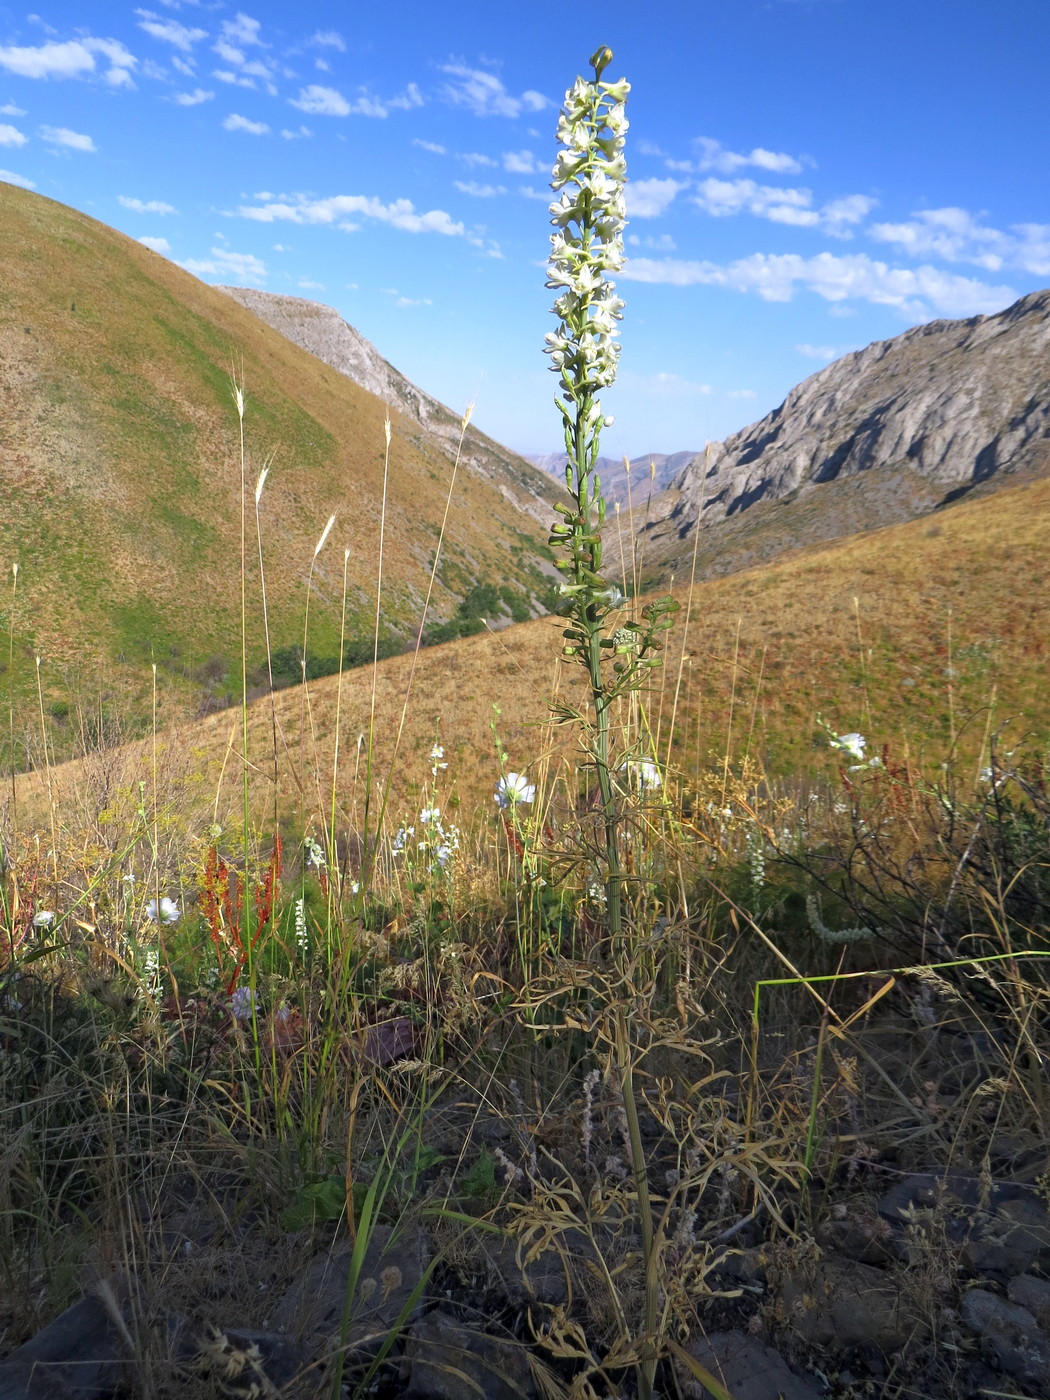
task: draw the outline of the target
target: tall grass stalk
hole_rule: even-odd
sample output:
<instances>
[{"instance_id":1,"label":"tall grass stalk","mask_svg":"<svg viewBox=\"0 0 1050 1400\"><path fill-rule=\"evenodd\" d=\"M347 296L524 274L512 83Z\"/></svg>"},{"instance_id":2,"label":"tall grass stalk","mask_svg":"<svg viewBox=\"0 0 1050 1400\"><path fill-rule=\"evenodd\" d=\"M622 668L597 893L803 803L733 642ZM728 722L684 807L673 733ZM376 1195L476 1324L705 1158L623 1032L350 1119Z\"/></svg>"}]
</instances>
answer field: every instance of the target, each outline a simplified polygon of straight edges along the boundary
<instances>
[{"instance_id":1,"label":"tall grass stalk","mask_svg":"<svg viewBox=\"0 0 1050 1400\"><path fill-rule=\"evenodd\" d=\"M12 836L17 826L17 794L15 748L15 702L14 679L14 634L19 566L16 560L12 565L12 579L11 610L9 618L8 655L8 689L9 751L11 794L11 820Z\"/></svg>"},{"instance_id":2,"label":"tall grass stalk","mask_svg":"<svg viewBox=\"0 0 1050 1400\"><path fill-rule=\"evenodd\" d=\"M392 432L390 419L388 414L384 421L385 446L380 520L373 644L373 658L365 771L365 791L363 829L364 853L361 876L361 887L367 889L372 877L374 865L374 853L378 845L378 827L382 819L382 813L376 821L377 831L372 832L372 788L375 733L375 719L378 677L378 655L380 635L385 545L385 534Z\"/></svg>"},{"instance_id":3,"label":"tall grass stalk","mask_svg":"<svg viewBox=\"0 0 1050 1400\"><path fill-rule=\"evenodd\" d=\"M54 894L57 900L59 882L58 853L57 809L52 780L52 769L43 699L41 673L42 659L39 654L35 657L39 721L48 795L48 805L51 836L51 852L53 875Z\"/></svg>"},{"instance_id":4,"label":"tall grass stalk","mask_svg":"<svg viewBox=\"0 0 1050 1400\"><path fill-rule=\"evenodd\" d=\"M278 759L278 731L275 694L274 690L266 581L261 525L260 504L264 488L273 460L273 453L263 465L254 490L254 507L265 647L271 723L273 772L274 830L278 827L279 814L278 795L279 774Z\"/></svg>"}]
</instances>

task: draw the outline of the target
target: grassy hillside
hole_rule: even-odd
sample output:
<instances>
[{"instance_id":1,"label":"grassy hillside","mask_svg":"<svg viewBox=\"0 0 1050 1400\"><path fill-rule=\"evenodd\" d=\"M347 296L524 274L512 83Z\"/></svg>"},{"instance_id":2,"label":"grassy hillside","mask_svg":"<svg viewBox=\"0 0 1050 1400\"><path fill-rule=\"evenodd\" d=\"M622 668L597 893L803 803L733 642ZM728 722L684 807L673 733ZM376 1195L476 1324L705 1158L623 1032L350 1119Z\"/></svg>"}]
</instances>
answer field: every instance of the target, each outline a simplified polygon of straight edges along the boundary
<instances>
[{"instance_id":1,"label":"grassy hillside","mask_svg":"<svg viewBox=\"0 0 1050 1400\"><path fill-rule=\"evenodd\" d=\"M306 578L315 544L330 513L338 519L315 571L310 624L317 656L337 654L345 548L349 635L371 634L384 460L384 404L262 324L238 304L139 244L72 209L8 185L0 185L0 409L6 429L0 448L0 558L7 580L0 598L0 630L15 637L15 691L35 694L35 654L41 655L45 700L50 707L101 693L145 695L152 660L179 697L204 687L221 697L240 666L241 457L231 380L245 385L249 664L257 670L265 658L252 491L264 462L273 462L260 505L272 647L288 648L301 639ZM546 586L543 526L506 499L498 485L462 472L451 504L433 608L435 621L450 618L471 587L491 580L508 587L503 613L536 611ZM389 466L384 629L390 637L415 635L451 477L447 459L395 413Z\"/></svg>"},{"instance_id":2,"label":"grassy hillside","mask_svg":"<svg viewBox=\"0 0 1050 1400\"><path fill-rule=\"evenodd\" d=\"M654 746L690 783L698 769L751 755L775 777L827 775L836 765L816 716L843 732L860 729L877 752L888 743L891 757L935 769L955 743L975 772L987 734L1006 724L1006 744L1030 734L1044 744L1050 731L1045 620L1050 613L1050 579L1044 564L1050 481L1042 480L948 507L937 515L816 548L763 568L675 590L683 607L646 707ZM427 756L435 741L443 745L449 766L439 780L467 813L493 810L492 789L498 770L493 722L512 770L543 776L575 761L573 734L545 726L550 695L579 687L575 668L557 660L561 641L557 619L540 619L491 635L481 635L419 653L382 662L376 688L376 774L385 779L400 728L391 816L400 820L431 778ZM330 800L335 715L339 706L341 753L336 796L346 824L358 822L364 797L364 760L358 737L367 733L372 691L371 667L311 684L308 697L290 689L277 697L282 804L288 815L318 813ZM160 747L182 797L215 811L233 809L239 800L239 712L209 717ZM148 743L109 760L107 786L131 789L153 761ZM269 700L262 699L251 710L251 758L263 771L269 767L273 741ZM71 764L59 778L91 799L100 769ZM257 791L260 813L271 800L271 783L260 775ZM23 792L43 794L42 777L27 778Z\"/></svg>"}]
</instances>

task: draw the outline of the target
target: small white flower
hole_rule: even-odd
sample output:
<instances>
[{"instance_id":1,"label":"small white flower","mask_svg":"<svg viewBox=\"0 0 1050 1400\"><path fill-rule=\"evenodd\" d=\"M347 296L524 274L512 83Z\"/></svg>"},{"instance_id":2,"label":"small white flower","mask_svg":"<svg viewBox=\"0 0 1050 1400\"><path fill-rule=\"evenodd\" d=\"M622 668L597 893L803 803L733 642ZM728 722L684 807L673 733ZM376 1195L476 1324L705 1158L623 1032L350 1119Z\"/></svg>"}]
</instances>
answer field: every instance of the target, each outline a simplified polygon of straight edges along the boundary
<instances>
[{"instance_id":1,"label":"small white flower","mask_svg":"<svg viewBox=\"0 0 1050 1400\"><path fill-rule=\"evenodd\" d=\"M326 859L323 849L313 838L308 836L304 841L304 848L307 853L307 864L320 871L326 868Z\"/></svg>"},{"instance_id":2,"label":"small white flower","mask_svg":"<svg viewBox=\"0 0 1050 1400\"><path fill-rule=\"evenodd\" d=\"M420 812L419 819L421 823L428 824L437 823L440 818L440 808L435 806L425 808Z\"/></svg>"},{"instance_id":3,"label":"small white flower","mask_svg":"<svg viewBox=\"0 0 1050 1400\"><path fill-rule=\"evenodd\" d=\"M494 794L494 799L501 808L505 810L521 803L532 804L535 799L535 786L529 783L525 775L509 772L498 780Z\"/></svg>"},{"instance_id":4,"label":"small white flower","mask_svg":"<svg viewBox=\"0 0 1050 1400\"><path fill-rule=\"evenodd\" d=\"M865 759L866 738L857 732L852 732L846 734L832 737L829 741L831 748L842 752L859 763L863 763Z\"/></svg>"},{"instance_id":5,"label":"small white flower","mask_svg":"<svg viewBox=\"0 0 1050 1400\"><path fill-rule=\"evenodd\" d=\"M177 921L181 912L177 904L167 896L162 896L159 902L159 917L157 900L150 900L146 906L146 916L153 922L158 922L163 925L170 925Z\"/></svg>"},{"instance_id":6,"label":"small white flower","mask_svg":"<svg viewBox=\"0 0 1050 1400\"><path fill-rule=\"evenodd\" d=\"M33 918L32 923L35 928L48 928L54 923L55 917L55 912L48 910L40 910Z\"/></svg>"},{"instance_id":7,"label":"small white flower","mask_svg":"<svg viewBox=\"0 0 1050 1400\"><path fill-rule=\"evenodd\" d=\"M652 760L644 759L642 760L629 760L622 766L620 771L624 774L630 784L641 792L657 790L662 784L662 779L657 765Z\"/></svg>"}]
</instances>

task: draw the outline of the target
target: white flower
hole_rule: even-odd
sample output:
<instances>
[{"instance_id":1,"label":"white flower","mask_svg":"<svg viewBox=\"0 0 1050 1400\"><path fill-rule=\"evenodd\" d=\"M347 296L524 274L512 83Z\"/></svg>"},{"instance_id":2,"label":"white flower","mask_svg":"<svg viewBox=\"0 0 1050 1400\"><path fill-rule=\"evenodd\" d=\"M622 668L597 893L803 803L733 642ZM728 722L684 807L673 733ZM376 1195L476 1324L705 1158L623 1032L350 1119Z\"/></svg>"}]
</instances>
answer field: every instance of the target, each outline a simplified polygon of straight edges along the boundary
<instances>
[{"instance_id":1,"label":"white flower","mask_svg":"<svg viewBox=\"0 0 1050 1400\"><path fill-rule=\"evenodd\" d=\"M509 772L499 779L494 794L494 799L501 808L505 810L521 803L532 804L535 799L535 786L528 783L526 776Z\"/></svg>"},{"instance_id":2,"label":"white flower","mask_svg":"<svg viewBox=\"0 0 1050 1400\"><path fill-rule=\"evenodd\" d=\"M429 754L432 776L436 776L438 769L447 769L448 765L444 760L444 748L435 742Z\"/></svg>"},{"instance_id":3,"label":"white flower","mask_svg":"<svg viewBox=\"0 0 1050 1400\"><path fill-rule=\"evenodd\" d=\"M831 748L842 752L859 763L863 763L865 759L866 740L864 736L855 732L832 737L829 741Z\"/></svg>"},{"instance_id":4,"label":"white flower","mask_svg":"<svg viewBox=\"0 0 1050 1400\"><path fill-rule=\"evenodd\" d=\"M146 916L153 922L158 922L163 925L170 925L177 921L181 912L177 904L166 896L162 896L159 902L159 917L157 900L150 900L146 906Z\"/></svg>"},{"instance_id":5,"label":"white flower","mask_svg":"<svg viewBox=\"0 0 1050 1400\"><path fill-rule=\"evenodd\" d=\"M48 928L54 923L55 917L55 912L48 910L40 910L33 918L32 923L35 928Z\"/></svg>"},{"instance_id":6,"label":"white flower","mask_svg":"<svg viewBox=\"0 0 1050 1400\"><path fill-rule=\"evenodd\" d=\"M307 853L307 864L314 867L319 871L326 869L326 859L323 849L313 838L308 836L304 841L304 847Z\"/></svg>"},{"instance_id":7,"label":"white flower","mask_svg":"<svg viewBox=\"0 0 1050 1400\"><path fill-rule=\"evenodd\" d=\"M625 775L630 785L636 788L641 792L652 791L662 786L662 780L658 767L652 760L642 759L640 760L629 760L622 766L620 771Z\"/></svg>"},{"instance_id":8,"label":"white flower","mask_svg":"<svg viewBox=\"0 0 1050 1400\"><path fill-rule=\"evenodd\" d=\"M437 823L440 818L440 808L435 806L425 808L420 812L419 819L420 823L429 824Z\"/></svg>"}]
</instances>

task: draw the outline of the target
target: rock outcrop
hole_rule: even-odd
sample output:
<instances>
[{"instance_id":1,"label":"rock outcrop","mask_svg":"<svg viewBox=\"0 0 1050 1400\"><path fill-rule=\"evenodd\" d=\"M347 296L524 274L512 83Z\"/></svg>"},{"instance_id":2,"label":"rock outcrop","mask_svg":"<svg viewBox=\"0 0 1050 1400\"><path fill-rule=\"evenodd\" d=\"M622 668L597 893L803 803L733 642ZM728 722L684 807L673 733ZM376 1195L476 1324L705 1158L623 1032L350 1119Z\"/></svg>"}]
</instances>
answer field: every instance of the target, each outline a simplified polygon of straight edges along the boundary
<instances>
[{"instance_id":1,"label":"rock outcrop","mask_svg":"<svg viewBox=\"0 0 1050 1400\"><path fill-rule=\"evenodd\" d=\"M650 490L661 492L667 488L675 478L698 455L693 451L683 451L670 454L646 453L629 460L625 467L624 459L599 456L596 465L602 484L603 492L608 500L626 503L628 499L628 480L634 503L644 502ZM562 483L566 460L564 452L541 455L527 455L526 459L553 476L557 482Z\"/></svg>"},{"instance_id":2,"label":"rock outcrop","mask_svg":"<svg viewBox=\"0 0 1050 1400\"><path fill-rule=\"evenodd\" d=\"M653 561L691 535L701 513L705 525L728 522L757 507L780 502L780 532L790 543L809 543L914 517L954 500L984 483L1004 484L1018 476L1050 472L1050 290L1031 293L1000 314L957 321L937 320L843 357L795 387L781 406L761 420L693 458L654 509L649 557ZM792 531L791 513L807 522L799 532ZM820 520L822 513L840 521Z\"/></svg>"},{"instance_id":3,"label":"rock outcrop","mask_svg":"<svg viewBox=\"0 0 1050 1400\"><path fill-rule=\"evenodd\" d=\"M331 307L306 299L242 287L218 286L214 289L226 293L278 332L418 424L422 432L451 459L457 454L462 428L462 417L417 387L385 359L373 345ZM508 499L547 525L551 517L550 502L558 497L557 484L530 462L469 426L464 437L460 465L494 483Z\"/></svg>"}]
</instances>

